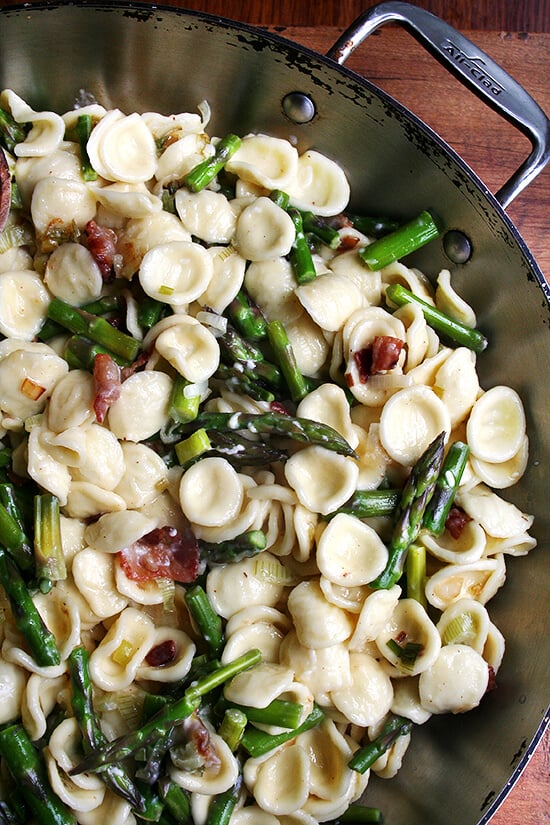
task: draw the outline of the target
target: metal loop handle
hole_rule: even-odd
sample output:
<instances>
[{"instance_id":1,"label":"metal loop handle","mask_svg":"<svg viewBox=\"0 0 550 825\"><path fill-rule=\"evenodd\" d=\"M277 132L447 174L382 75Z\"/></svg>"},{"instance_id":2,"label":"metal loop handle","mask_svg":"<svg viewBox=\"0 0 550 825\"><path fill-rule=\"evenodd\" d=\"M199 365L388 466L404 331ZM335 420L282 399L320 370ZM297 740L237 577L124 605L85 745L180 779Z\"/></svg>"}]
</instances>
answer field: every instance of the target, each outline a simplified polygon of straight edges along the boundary
<instances>
[{"instance_id":1,"label":"metal loop handle","mask_svg":"<svg viewBox=\"0 0 550 825\"><path fill-rule=\"evenodd\" d=\"M347 29L326 55L341 65L369 34L386 23L399 22L448 70L487 104L529 138L533 148L529 156L495 195L504 208L540 173L550 159L550 121L536 101L506 72L486 54L450 25L428 11L408 3L390 0L378 4L362 13Z\"/></svg>"}]
</instances>

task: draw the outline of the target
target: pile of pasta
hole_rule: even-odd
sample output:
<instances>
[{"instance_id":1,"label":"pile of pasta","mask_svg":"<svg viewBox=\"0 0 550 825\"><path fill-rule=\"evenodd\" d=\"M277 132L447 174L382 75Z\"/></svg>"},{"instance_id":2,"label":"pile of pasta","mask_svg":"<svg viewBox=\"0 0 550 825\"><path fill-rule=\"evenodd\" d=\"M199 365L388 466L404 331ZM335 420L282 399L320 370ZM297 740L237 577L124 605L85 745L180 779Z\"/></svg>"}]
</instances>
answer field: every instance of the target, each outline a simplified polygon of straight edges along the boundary
<instances>
[{"instance_id":1,"label":"pile of pasta","mask_svg":"<svg viewBox=\"0 0 550 825\"><path fill-rule=\"evenodd\" d=\"M316 278L298 285L289 258L296 232L288 213L269 196L275 190L287 192L292 206L325 218L341 215L349 205L350 188L342 167L314 149L301 153L287 140L258 133L248 134L224 167L235 188L228 194L217 178L198 193L178 184L199 162L215 154L218 138L207 134L209 107L174 115L126 113L93 102L64 114L35 111L11 89L2 91L0 104L18 123L31 125L24 139L5 155L22 200L1 237L19 228L18 241L3 244L0 258L0 437L17 479L59 499L66 577L31 597L60 649L60 665L41 667L31 655L6 597L1 604L0 723L20 720L32 741L40 744L52 789L81 825L130 825L140 819L129 803L104 784L101 773L70 773L82 757L80 733L72 710L67 658L79 644L88 649L95 707L108 741L136 726L135 709L144 693L162 694L170 685L182 683L205 645L185 605L186 584L177 582L168 601L163 580L132 580L120 559L121 552L158 528L190 529L198 541L221 543L257 529L265 534L265 550L234 562L210 565L200 573L209 601L224 625L223 664L254 648L262 652L261 662L233 678L222 689L226 703L262 709L276 699L300 703L304 720L317 705L325 714L321 723L257 758L229 749L207 713L201 717L218 758L196 768L178 767L167 753L165 773L189 794L194 824L207 823L211 801L243 779L230 825L313 825L334 819L363 796L371 771L386 779L397 775L412 735L401 735L364 774L348 767L353 753L377 736L392 713L422 725L434 714L461 713L479 705L502 661L505 641L486 607L506 579L506 557L526 555L537 543L529 533L533 519L501 495L521 478L529 457L522 400L510 386L480 387L473 350L443 343L414 303L397 308L384 300L387 287L397 283L462 323L475 327L475 313L453 289L450 271L442 270L435 280L399 261L372 272L358 255L371 239L346 222L338 229L342 242L336 249L319 243L313 253ZM206 412L256 414L273 410L273 402L258 400L219 379L221 317L243 289L268 320L283 323L299 369L312 388L297 404L282 398L289 414L328 425L345 439L355 455L344 455L318 444L291 444L287 459L264 465L234 464L231 455L207 455L188 466L167 462L154 441L168 424L171 391L177 374L184 377ZM368 586L387 566L391 516L361 518L340 510L356 491L402 486L427 446L443 431L446 443L467 442L471 452L455 500L467 519L460 534L419 532L428 559L425 590L420 599L408 595L404 578L387 590ZM97 416L97 390L91 370L70 367L64 355L68 333L40 340L52 298L79 308L111 293L124 298L124 328L147 357L125 379L101 422ZM377 336L391 336L404 344L396 366L364 381L355 354L368 348ZM106 278L84 232L91 221L115 234L114 277ZM75 124L82 113L93 119L87 150L96 180L84 180ZM145 331L137 320L142 297L164 304L162 319ZM412 663L403 663L388 641L399 637L413 641L421 651ZM147 653L168 640L176 647L169 663L148 664ZM0 796L8 798L13 783L4 765ZM171 210L162 196L173 192Z\"/></svg>"}]
</instances>

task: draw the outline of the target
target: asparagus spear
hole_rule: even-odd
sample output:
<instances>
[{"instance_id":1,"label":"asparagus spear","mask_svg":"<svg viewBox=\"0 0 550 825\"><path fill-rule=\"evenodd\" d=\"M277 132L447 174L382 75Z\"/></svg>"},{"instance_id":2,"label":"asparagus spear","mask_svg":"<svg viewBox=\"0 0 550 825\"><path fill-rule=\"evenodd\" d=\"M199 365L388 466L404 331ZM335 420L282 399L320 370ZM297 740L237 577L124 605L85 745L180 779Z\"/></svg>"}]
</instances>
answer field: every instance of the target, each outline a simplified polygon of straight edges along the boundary
<instances>
[{"instance_id":1,"label":"asparagus spear","mask_svg":"<svg viewBox=\"0 0 550 825\"><path fill-rule=\"evenodd\" d=\"M47 493L35 495L34 504L34 551L36 567L36 576L42 593L51 590L52 582L66 579L67 572L63 550L61 536L59 500L54 495Z\"/></svg>"},{"instance_id":2,"label":"asparagus spear","mask_svg":"<svg viewBox=\"0 0 550 825\"><path fill-rule=\"evenodd\" d=\"M347 442L338 432L328 425L307 418L295 417L270 411L265 413L225 413L201 412L194 423L208 432L215 431L222 431L231 432L237 430L246 430L255 434L273 435L292 439L303 443L319 445L347 456L356 457L355 453Z\"/></svg>"},{"instance_id":3,"label":"asparagus spear","mask_svg":"<svg viewBox=\"0 0 550 825\"><path fill-rule=\"evenodd\" d=\"M58 298L53 298L48 307L47 317L77 335L82 335L103 346L111 353L120 357L131 363L137 355L141 344L129 335L118 330L114 327L103 317L93 315L85 310L74 307Z\"/></svg>"},{"instance_id":4,"label":"asparagus spear","mask_svg":"<svg viewBox=\"0 0 550 825\"><path fill-rule=\"evenodd\" d=\"M447 518L452 505L470 453L470 448L465 442L455 441L449 448L436 483L435 491L427 507L423 522L423 526L432 533L439 535L444 531Z\"/></svg>"},{"instance_id":5,"label":"asparagus spear","mask_svg":"<svg viewBox=\"0 0 550 825\"><path fill-rule=\"evenodd\" d=\"M208 542L204 540L199 540L199 548L201 556L207 564L214 564L216 565L236 562L246 558L253 557L266 548L267 540L265 534L260 530L250 530L231 539L219 542Z\"/></svg>"},{"instance_id":6,"label":"asparagus spear","mask_svg":"<svg viewBox=\"0 0 550 825\"><path fill-rule=\"evenodd\" d=\"M82 114L78 116L76 127L76 131L80 146L81 162L81 173L85 181L94 181L98 179L98 174L93 168L91 164L87 149L87 143L93 128L93 123L91 115L87 114Z\"/></svg>"},{"instance_id":7,"label":"asparagus spear","mask_svg":"<svg viewBox=\"0 0 550 825\"><path fill-rule=\"evenodd\" d=\"M377 589L389 589L399 580L402 575L409 545L415 541L421 528L423 516L429 501L433 494L443 459L444 452L445 432L442 432L435 438L415 464L403 489L396 513L396 519L388 550L389 555L386 567L379 576L370 583L370 587Z\"/></svg>"},{"instance_id":8,"label":"asparagus spear","mask_svg":"<svg viewBox=\"0 0 550 825\"><path fill-rule=\"evenodd\" d=\"M219 656L224 646L224 636L221 618L217 615L212 606L207 594L201 586L197 584L186 590L185 597L185 602L192 618L197 626L199 632L205 641L211 655L215 657Z\"/></svg>"},{"instance_id":9,"label":"asparagus spear","mask_svg":"<svg viewBox=\"0 0 550 825\"><path fill-rule=\"evenodd\" d=\"M239 774L237 780L233 786L226 791L215 796L209 806L206 825L229 825L234 810L238 799L242 783L242 774Z\"/></svg>"},{"instance_id":10,"label":"asparagus spear","mask_svg":"<svg viewBox=\"0 0 550 825\"><path fill-rule=\"evenodd\" d=\"M331 225L328 220L309 211L301 212L303 229L304 233L312 235L320 240L324 244L332 249L336 249L340 246L341 240L338 230Z\"/></svg>"},{"instance_id":11,"label":"asparagus spear","mask_svg":"<svg viewBox=\"0 0 550 825\"><path fill-rule=\"evenodd\" d=\"M12 485L3 482L0 486L0 544L6 548L21 570L26 571L32 570L34 563L34 555L22 522L18 515L19 509L14 494Z\"/></svg>"},{"instance_id":12,"label":"asparagus spear","mask_svg":"<svg viewBox=\"0 0 550 825\"><path fill-rule=\"evenodd\" d=\"M299 370L297 364L294 352L283 325L279 320L275 320L268 323L267 332L270 344L273 350L274 356L283 374L293 401L299 401L307 394L309 390L307 382Z\"/></svg>"},{"instance_id":13,"label":"asparagus spear","mask_svg":"<svg viewBox=\"0 0 550 825\"><path fill-rule=\"evenodd\" d=\"M214 377L225 382L228 388L235 392L249 396L258 401L273 402L276 398L274 393L259 382L254 369L250 369L238 362L230 366L222 363L219 364ZM255 364L255 368L262 365Z\"/></svg>"},{"instance_id":14,"label":"asparagus spear","mask_svg":"<svg viewBox=\"0 0 550 825\"><path fill-rule=\"evenodd\" d=\"M257 728L247 728L242 738L241 743L244 749L253 757L261 756L284 743L290 741L300 734L317 726L324 720L325 716L324 712L317 706L315 706L311 712L301 725L291 730L278 734L269 734Z\"/></svg>"},{"instance_id":15,"label":"asparagus spear","mask_svg":"<svg viewBox=\"0 0 550 825\"><path fill-rule=\"evenodd\" d=\"M219 728L218 733L226 743L231 750L235 752L240 744L245 729L248 721L245 713L237 707L232 706L226 709L221 723Z\"/></svg>"},{"instance_id":16,"label":"asparagus spear","mask_svg":"<svg viewBox=\"0 0 550 825\"><path fill-rule=\"evenodd\" d=\"M257 341L264 340L267 336L267 322L259 307L254 303L244 290L241 289L235 298L231 301L226 310L227 315L237 329L244 337L248 341Z\"/></svg>"},{"instance_id":17,"label":"asparagus spear","mask_svg":"<svg viewBox=\"0 0 550 825\"><path fill-rule=\"evenodd\" d=\"M166 781L161 783L160 788L161 797L165 804L165 808L169 814L173 816L178 825L187 825L192 822L191 815L191 807L188 794L182 788L172 781Z\"/></svg>"},{"instance_id":18,"label":"asparagus spear","mask_svg":"<svg viewBox=\"0 0 550 825\"><path fill-rule=\"evenodd\" d=\"M215 154L201 162L188 173L185 179L185 185L195 193L205 188L223 168L227 162L237 150L241 144L241 138L233 134L229 134L217 143Z\"/></svg>"},{"instance_id":19,"label":"asparagus spear","mask_svg":"<svg viewBox=\"0 0 550 825\"><path fill-rule=\"evenodd\" d=\"M89 654L84 646L74 647L68 659L68 663L72 689L71 702L74 715L78 723L81 732L84 753L87 754L105 745L107 741L98 721L93 704L92 688L89 671ZM141 818L150 819L152 813L160 812L160 800L155 801L149 792L146 800L122 764L107 765L103 775L103 779L108 787L131 804L140 814Z\"/></svg>"},{"instance_id":20,"label":"asparagus spear","mask_svg":"<svg viewBox=\"0 0 550 825\"><path fill-rule=\"evenodd\" d=\"M299 703L286 700L274 699L267 706L260 708L232 703L223 698L218 703L216 707L217 710L225 709L226 711L230 709L237 710L244 714L247 720L253 722L265 725L281 727L295 730L299 724L303 710L303 706Z\"/></svg>"},{"instance_id":21,"label":"asparagus spear","mask_svg":"<svg viewBox=\"0 0 550 825\"><path fill-rule=\"evenodd\" d=\"M197 709L203 696L218 687L237 674L258 663L261 659L261 651L253 649L227 664L219 666L188 687L180 698L167 705L138 729L116 739L106 746L95 750L69 773L74 774L86 771L102 771L108 764L116 763L130 756L143 747L147 746L173 726L180 723Z\"/></svg>"},{"instance_id":22,"label":"asparagus spear","mask_svg":"<svg viewBox=\"0 0 550 825\"><path fill-rule=\"evenodd\" d=\"M440 230L430 213L424 210L415 218L399 227L392 232L374 241L359 252L359 256L371 270L378 270L402 258L423 246L433 239L439 236Z\"/></svg>"},{"instance_id":23,"label":"asparagus spear","mask_svg":"<svg viewBox=\"0 0 550 825\"><path fill-rule=\"evenodd\" d=\"M6 148L8 152L13 153L15 146L19 143L23 142L26 138L29 128L28 124L21 124L14 120L10 113L4 109L0 109L0 144Z\"/></svg>"},{"instance_id":24,"label":"asparagus spear","mask_svg":"<svg viewBox=\"0 0 550 825\"><path fill-rule=\"evenodd\" d=\"M400 491L395 489L376 489L374 490L357 490L350 498L347 502L335 511L324 517L324 520L329 520L337 514L342 513L353 515L361 519L380 516L391 515L393 514L398 503L400 495Z\"/></svg>"},{"instance_id":25,"label":"asparagus spear","mask_svg":"<svg viewBox=\"0 0 550 825\"><path fill-rule=\"evenodd\" d=\"M10 602L16 625L25 638L31 653L38 665L42 667L60 664L60 657L55 638L46 626L32 599L25 583L14 561L9 557L4 549L0 548L0 581Z\"/></svg>"},{"instance_id":26,"label":"asparagus spear","mask_svg":"<svg viewBox=\"0 0 550 825\"><path fill-rule=\"evenodd\" d=\"M38 751L36 750L24 728L21 724L13 724L0 729L0 752L37 824L38 825L76 825L76 818L53 791L48 780L45 766Z\"/></svg>"},{"instance_id":27,"label":"asparagus spear","mask_svg":"<svg viewBox=\"0 0 550 825\"><path fill-rule=\"evenodd\" d=\"M382 217L372 216L348 215L349 219L356 230L370 237L379 238L392 232L398 229L400 225L398 221Z\"/></svg>"},{"instance_id":28,"label":"asparagus spear","mask_svg":"<svg viewBox=\"0 0 550 825\"><path fill-rule=\"evenodd\" d=\"M365 773L379 757L383 755L393 744L398 737L410 733L412 726L412 722L404 717L398 716L391 716L385 724L379 736L367 745L357 750L348 764L350 768L360 773Z\"/></svg>"},{"instance_id":29,"label":"asparagus spear","mask_svg":"<svg viewBox=\"0 0 550 825\"><path fill-rule=\"evenodd\" d=\"M80 369L92 372L96 355L101 354L105 354L110 355L119 366L129 366L131 362L127 359L121 357L104 346L94 342L89 338L83 335L73 335L68 340L65 347L64 356L71 369ZM40 333L41 340L48 340L42 337L44 326Z\"/></svg>"},{"instance_id":30,"label":"asparagus spear","mask_svg":"<svg viewBox=\"0 0 550 825\"><path fill-rule=\"evenodd\" d=\"M189 386L190 382L185 378L181 374L177 373L174 379L169 404L169 415L175 421L181 423L187 423L195 419L199 411L200 399L200 395L188 395L185 388Z\"/></svg>"},{"instance_id":31,"label":"asparagus spear","mask_svg":"<svg viewBox=\"0 0 550 825\"><path fill-rule=\"evenodd\" d=\"M298 209L292 208L287 210L293 222L295 229L295 238L291 249L289 258L298 284L304 284L316 278L316 272L311 253L304 231L302 215Z\"/></svg>"},{"instance_id":32,"label":"asparagus spear","mask_svg":"<svg viewBox=\"0 0 550 825\"><path fill-rule=\"evenodd\" d=\"M137 318L139 326L145 330L151 329L164 315L167 311L167 304L159 301L147 295L140 296L138 307L138 313Z\"/></svg>"},{"instance_id":33,"label":"asparagus spear","mask_svg":"<svg viewBox=\"0 0 550 825\"><path fill-rule=\"evenodd\" d=\"M286 211L290 204L290 196L285 192L281 190L277 189L271 192L269 196L272 201L278 206L282 209Z\"/></svg>"},{"instance_id":34,"label":"asparagus spear","mask_svg":"<svg viewBox=\"0 0 550 825\"><path fill-rule=\"evenodd\" d=\"M391 303L401 306L407 303L414 303L421 307L426 322L437 332L453 343L471 349L477 353L484 351L489 343L486 338L479 330L467 326L449 316L426 302L399 284L392 284L386 288L386 297Z\"/></svg>"},{"instance_id":35,"label":"asparagus spear","mask_svg":"<svg viewBox=\"0 0 550 825\"><path fill-rule=\"evenodd\" d=\"M235 361L245 361L260 362L264 360L264 355L260 348L253 342L240 335L232 325L228 323L225 332L219 336L218 341L222 357L224 357L227 363L231 363Z\"/></svg>"},{"instance_id":36,"label":"asparagus spear","mask_svg":"<svg viewBox=\"0 0 550 825\"><path fill-rule=\"evenodd\" d=\"M406 592L408 598L413 598L425 607L427 606L427 601L425 593L426 575L426 550L424 546L413 542L409 547L405 564L406 580L407 585Z\"/></svg>"}]
</instances>

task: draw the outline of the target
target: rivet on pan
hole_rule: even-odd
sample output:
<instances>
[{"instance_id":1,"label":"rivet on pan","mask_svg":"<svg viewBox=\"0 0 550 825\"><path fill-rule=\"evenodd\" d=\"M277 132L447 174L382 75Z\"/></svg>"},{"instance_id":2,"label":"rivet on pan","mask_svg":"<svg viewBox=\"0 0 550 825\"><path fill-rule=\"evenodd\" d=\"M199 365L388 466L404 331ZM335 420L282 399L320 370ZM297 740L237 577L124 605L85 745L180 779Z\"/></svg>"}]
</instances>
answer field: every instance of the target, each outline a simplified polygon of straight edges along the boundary
<instances>
[{"instance_id":1,"label":"rivet on pan","mask_svg":"<svg viewBox=\"0 0 550 825\"><path fill-rule=\"evenodd\" d=\"M444 250L449 259L456 264L464 264L470 259L472 252L472 246L470 240L465 234L458 230L449 230L445 235L443 241Z\"/></svg>"},{"instance_id":2,"label":"rivet on pan","mask_svg":"<svg viewBox=\"0 0 550 825\"><path fill-rule=\"evenodd\" d=\"M286 95L283 99L282 104L284 112L289 119L298 124L302 124L309 123L314 117L316 113L315 105L312 99L306 94L298 92L293 92Z\"/></svg>"}]
</instances>

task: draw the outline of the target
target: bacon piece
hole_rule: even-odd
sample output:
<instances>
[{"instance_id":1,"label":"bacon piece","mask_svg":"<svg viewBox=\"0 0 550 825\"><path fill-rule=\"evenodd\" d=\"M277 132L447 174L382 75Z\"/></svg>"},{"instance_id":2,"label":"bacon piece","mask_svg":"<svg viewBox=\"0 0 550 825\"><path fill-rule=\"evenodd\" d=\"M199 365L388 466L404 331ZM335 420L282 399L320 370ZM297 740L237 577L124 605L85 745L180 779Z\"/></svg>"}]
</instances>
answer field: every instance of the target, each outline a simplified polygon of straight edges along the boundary
<instances>
[{"instance_id":1,"label":"bacon piece","mask_svg":"<svg viewBox=\"0 0 550 825\"><path fill-rule=\"evenodd\" d=\"M105 353L98 353L94 359L93 374L95 391L93 405L97 421L101 424L104 420L109 408L120 397L121 383L121 370L111 356Z\"/></svg>"},{"instance_id":2,"label":"bacon piece","mask_svg":"<svg viewBox=\"0 0 550 825\"><path fill-rule=\"evenodd\" d=\"M118 553L119 562L126 576L133 581L146 582L161 578L166 578L185 583L194 582L199 573L200 563L198 542L189 529L184 535L172 525L155 529Z\"/></svg>"},{"instance_id":3,"label":"bacon piece","mask_svg":"<svg viewBox=\"0 0 550 825\"><path fill-rule=\"evenodd\" d=\"M86 225L85 230L85 235L87 247L99 267L102 277L105 282L109 282L113 280L115 276L113 269L114 258L116 253L117 235L112 229L98 225L94 220L90 220Z\"/></svg>"},{"instance_id":4,"label":"bacon piece","mask_svg":"<svg viewBox=\"0 0 550 825\"><path fill-rule=\"evenodd\" d=\"M287 415L291 415L288 409L282 402L278 401L271 401L270 404L270 410L278 414Z\"/></svg>"},{"instance_id":5,"label":"bacon piece","mask_svg":"<svg viewBox=\"0 0 550 825\"><path fill-rule=\"evenodd\" d=\"M376 374L390 370L396 367L404 344L403 340L392 336L378 336L374 338L372 346L372 359L371 374Z\"/></svg>"},{"instance_id":6,"label":"bacon piece","mask_svg":"<svg viewBox=\"0 0 550 825\"><path fill-rule=\"evenodd\" d=\"M205 767L214 768L219 767L221 763L220 758L210 736L209 730L196 712L182 722L183 731L189 742L193 747L201 758Z\"/></svg>"},{"instance_id":7,"label":"bacon piece","mask_svg":"<svg viewBox=\"0 0 550 825\"><path fill-rule=\"evenodd\" d=\"M452 506L447 517L445 524L446 529L449 531L454 539L458 539L466 525L471 519L464 510L456 506Z\"/></svg>"},{"instance_id":8,"label":"bacon piece","mask_svg":"<svg viewBox=\"0 0 550 825\"><path fill-rule=\"evenodd\" d=\"M177 648L175 641L171 639L167 639L152 648L147 654L145 658L148 665L152 667L162 667L171 664L174 660L176 658Z\"/></svg>"},{"instance_id":9,"label":"bacon piece","mask_svg":"<svg viewBox=\"0 0 550 825\"><path fill-rule=\"evenodd\" d=\"M146 351L141 351L131 365L127 366L121 368L121 372L122 382L123 382L132 375L143 368L147 363L151 355L151 350Z\"/></svg>"},{"instance_id":10,"label":"bacon piece","mask_svg":"<svg viewBox=\"0 0 550 825\"><path fill-rule=\"evenodd\" d=\"M366 383L371 375L383 373L392 369L397 365L404 343L401 339L391 336L376 336L373 340L372 344L360 350L354 352L353 357L359 377L360 383ZM352 379L348 376L348 383Z\"/></svg>"}]
</instances>

